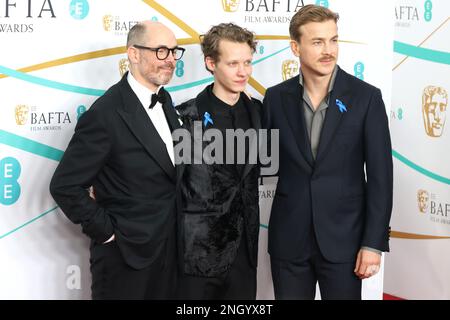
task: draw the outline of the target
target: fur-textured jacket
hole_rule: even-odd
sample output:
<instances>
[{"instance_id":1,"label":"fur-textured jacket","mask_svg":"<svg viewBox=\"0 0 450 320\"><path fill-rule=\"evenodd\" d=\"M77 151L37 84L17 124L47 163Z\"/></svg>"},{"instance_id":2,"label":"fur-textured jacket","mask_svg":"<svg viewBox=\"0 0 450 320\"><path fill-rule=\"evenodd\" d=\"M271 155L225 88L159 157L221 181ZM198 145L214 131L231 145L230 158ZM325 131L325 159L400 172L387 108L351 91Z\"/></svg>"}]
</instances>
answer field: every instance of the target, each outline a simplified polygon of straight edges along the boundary
<instances>
[{"instance_id":1,"label":"fur-textured jacket","mask_svg":"<svg viewBox=\"0 0 450 320\"><path fill-rule=\"evenodd\" d=\"M222 275L230 268L235 259L245 227L246 243L252 265L256 268L259 227L259 202L258 189L259 165L246 163L240 176L236 170L231 170L233 166L218 164L203 164L182 165L180 177L181 181L182 207L180 221L181 245L184 271L187 274L208 277L214 277ZM184 128L190 132L191 142L193 147L195 137L193 133L195 121L200 121L204 133L205 129L204 114L209 111L207 94L206 89L196 97L176 107ZM248 98L245 94L240 94L248 111L251 127L257 130L261 128L260 116L261 110L261 103L257 100ZM203 149L210 142L202 142ZM215 126L206 122L208 129Z\"/></svg>"}]
</instances>

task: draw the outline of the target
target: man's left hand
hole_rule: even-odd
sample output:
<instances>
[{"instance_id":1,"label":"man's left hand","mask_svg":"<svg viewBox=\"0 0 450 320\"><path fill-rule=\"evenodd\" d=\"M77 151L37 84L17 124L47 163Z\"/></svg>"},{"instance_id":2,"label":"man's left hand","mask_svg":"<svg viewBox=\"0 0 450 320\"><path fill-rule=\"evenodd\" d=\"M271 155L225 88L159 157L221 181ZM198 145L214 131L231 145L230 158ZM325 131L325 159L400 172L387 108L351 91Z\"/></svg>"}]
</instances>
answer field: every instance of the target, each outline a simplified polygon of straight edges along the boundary
<instances>
[{"instance_id":1,"label":"man's left hand","mask_svg":"<svg viewBox=\"0 0 450 320\"><path fill-rule=\"evenodd\" d=\"M369 250L364 249L360 249L357 256L357 259L354 271L357 276L362 280L370 277L376 274L380 270L381 256L380 254Z\"/></svg>"}]
</instances>

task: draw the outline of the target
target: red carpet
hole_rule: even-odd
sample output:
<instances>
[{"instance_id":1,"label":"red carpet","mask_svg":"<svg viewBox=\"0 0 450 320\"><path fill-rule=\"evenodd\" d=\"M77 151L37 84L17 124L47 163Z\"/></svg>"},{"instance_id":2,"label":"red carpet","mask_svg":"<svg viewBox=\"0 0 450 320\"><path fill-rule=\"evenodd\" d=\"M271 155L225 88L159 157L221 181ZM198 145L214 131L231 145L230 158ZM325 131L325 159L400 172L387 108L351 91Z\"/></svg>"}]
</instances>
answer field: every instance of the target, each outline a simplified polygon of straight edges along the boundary
<instances>
[{"instance_id":1,"label":"red carpet","mask_svg":"<svg viewBox=\"0 0 450 320\"><path fill-rule=\"evenodd\" d=\"M383 294L383 300L404 300L406 299L402 298L395 296L384 293Z\"/></svg>"}]
</instances>

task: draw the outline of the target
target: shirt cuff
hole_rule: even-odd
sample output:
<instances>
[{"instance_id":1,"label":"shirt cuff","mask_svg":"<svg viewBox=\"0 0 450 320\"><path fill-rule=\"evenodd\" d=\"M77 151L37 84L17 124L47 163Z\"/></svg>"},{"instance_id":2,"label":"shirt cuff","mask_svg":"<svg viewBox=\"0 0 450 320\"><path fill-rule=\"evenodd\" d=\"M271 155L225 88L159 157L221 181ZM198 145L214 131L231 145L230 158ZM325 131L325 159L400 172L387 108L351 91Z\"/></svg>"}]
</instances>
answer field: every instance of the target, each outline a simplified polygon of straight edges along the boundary
<instances>
[{"instance_id":1,"label":"shirt cuff","mask_svg":"<svg viewBox=\"0 0 450 320\"><path fill-rule=\"evenodd\" d=\"M366 250L371 251L377 253L381 255L382 253L383 252L377 249L376 249L369 247L363 246L360 248Z\"/></svg>"}]
</instances>

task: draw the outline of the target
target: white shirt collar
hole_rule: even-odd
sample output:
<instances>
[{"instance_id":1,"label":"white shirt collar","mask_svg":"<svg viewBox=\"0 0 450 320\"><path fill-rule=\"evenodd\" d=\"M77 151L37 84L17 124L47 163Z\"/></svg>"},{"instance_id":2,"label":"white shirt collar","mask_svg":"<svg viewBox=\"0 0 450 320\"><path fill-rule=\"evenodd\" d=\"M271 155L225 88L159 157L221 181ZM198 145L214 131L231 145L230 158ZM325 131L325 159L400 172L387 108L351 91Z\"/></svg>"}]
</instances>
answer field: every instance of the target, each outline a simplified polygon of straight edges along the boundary
<instances>
[{"instance_id":1,"label":"white shirt collar","mask_svg":"<svg viewBox=\"0 0 450 320\"><path fill-rule=\"evenodd\" d=\"M151 95L155 93L159 91L162 86L159 86L156 91L156 92L154 92L143 85L137 81L130 71L129 73L128 71L127 80L128 82L133 91L136 95L143 106L147 111L147 109L151 102Z\"/></svg>"}]
</instances>

